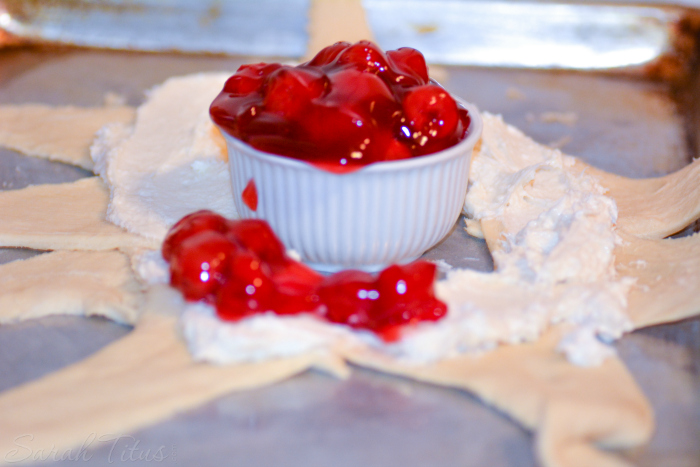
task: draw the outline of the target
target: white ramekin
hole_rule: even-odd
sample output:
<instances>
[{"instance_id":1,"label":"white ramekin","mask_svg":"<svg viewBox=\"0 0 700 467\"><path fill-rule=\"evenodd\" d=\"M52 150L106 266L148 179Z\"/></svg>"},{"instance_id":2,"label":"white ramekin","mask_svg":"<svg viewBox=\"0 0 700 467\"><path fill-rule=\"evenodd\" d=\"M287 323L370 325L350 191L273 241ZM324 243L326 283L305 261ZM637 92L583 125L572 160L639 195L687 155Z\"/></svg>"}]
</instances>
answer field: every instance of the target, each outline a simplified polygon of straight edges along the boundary
<instances>
[{"instance_id":1,"label":"white ramekin","mask_svg":"<svg viewBox=\"0 0 700 467\"><path fill-rule=\"evenodd\" d=\"M266 220L288 248L295 250L306 264L318 270L331 272L349 268L375 271L394 263L405 263L414 260L440 241L453 227L462 209L466 194L472 151L481 134L482 123L478 110L474 105L459 101L468 110L471 120L467 138L450 148L431 155L396 161L374 163L351 173L336 174L325 171L303 161L259 151L222 131L227 143L235 206L242 218L258 218ZM258 209L253 211L242 200L242 192L252 178L258 194Z\"/></svg>"}]
</instances>

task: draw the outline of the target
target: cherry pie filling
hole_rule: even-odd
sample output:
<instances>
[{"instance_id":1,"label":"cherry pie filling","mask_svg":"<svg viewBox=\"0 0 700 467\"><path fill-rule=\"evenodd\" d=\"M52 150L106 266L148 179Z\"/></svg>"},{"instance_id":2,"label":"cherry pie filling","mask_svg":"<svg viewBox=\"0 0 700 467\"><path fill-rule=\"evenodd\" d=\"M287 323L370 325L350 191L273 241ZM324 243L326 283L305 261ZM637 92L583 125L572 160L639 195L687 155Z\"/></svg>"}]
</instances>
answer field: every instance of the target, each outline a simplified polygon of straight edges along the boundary
<instances>
[{"instance_id":1,"label":"cherry pie filling","mask_svg":"<svg viewBox=\"0 0 700 467\"><path fill-rule=\"evenodd\" d=\"M202 210L186 216L171 228L162 246L162 257L169 262L171 285L179 290L188 301L204 301L214 306L219 317L224 320L233 321L256 314L270 311L280 315L311 313L328 321L375 332L388 342L400 336L400 327L422 321L436 321L446 314L447 306L435 297L433 287L436 274L435 264L423 260L404 265L391 265L376 275L356 270L345 270L329 276L324 276L288 256L283 245L265 221L256 219L230 220L210 211Z\"/></svg>"},{"instance_id":2,"label":"cherry pie filling","mask_svg":"<svg viewBox=\"0 0 700 467\"><path fill-rule=\"evenodd\" d=\"M211 119L225 132L259 150L306 161L322 169L338 173L350 172L372 163L410 158L434 153L453 146L465 138L470 121L467 110L462 107L440 86L429 80L427 67L423 55L415 49L405 48L384 52L371 42L361 41L354 44L339 42L322 50L311 60L298 66L262 63L243 65L226 82L223 89L210 106Z\"/></svg>"}]
</instances>

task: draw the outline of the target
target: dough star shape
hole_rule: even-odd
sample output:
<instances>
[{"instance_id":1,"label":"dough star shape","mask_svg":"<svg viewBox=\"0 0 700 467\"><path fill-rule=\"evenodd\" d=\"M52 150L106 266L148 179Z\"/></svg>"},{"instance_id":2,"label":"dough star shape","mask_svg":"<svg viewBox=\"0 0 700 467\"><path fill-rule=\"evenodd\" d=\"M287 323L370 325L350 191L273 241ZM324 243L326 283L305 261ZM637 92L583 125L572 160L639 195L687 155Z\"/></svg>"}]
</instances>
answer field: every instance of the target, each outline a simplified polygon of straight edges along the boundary
<instances>
[{"instance_id":1,"label":"dough star shape","mask_svg":"<svg viewBox=\"0 0 700 467\"><path fill-rule=\"evenodd\" d=\"M97 131L107 124L128 124L134 120L134 108L125 106L109 106L96 108L64 107L58 114L53 107L42 105L25 105L3 106L0 112L0 138L4 146L29 155L67 163L88 170L93 170L93 162L90 156L89 147ZM38 127L37 123L42 121L43 125Z\"/></svg>"},{"instance_id":2,"label":"dough star shape","mask_svg":"<svg viewBox=\"0 0 700 467\"><path fill-rule=\"evenodd\" d=\"M0 194L0 245L63 250L0 266L0 324L51 314L99 314L123 323L134 323L133 331L82 361L41 378L0 393L0 463L15 463L17 452L11 440L30 431L34 436L32 448L64 451L82 443L88 434L129 432L167 418L233 391L251 389L276 382L314 367L342 379L350 374L348 363L447 387L466 389L536 433L535 452L544 467L628 466L615 450L637 446L648 440L654 427L651 407L622 362L616 356L593 368L572 366L555 348L566 327L554 325L535 342L502 346L481 356L453 358L429 365L409 366L369 349L336 347L332 352L311 354L261 363L217 366L194 362L177 332L177 317L185 304L178 293L163 285L141 286L128 264L129 256L134 263L143 248L156 248L163 233L163 215L155 220L146 213L143 218L156 227L149 231L126 232L107 221L107 216L118 222L118 213L108 213L106 186L97 178L56 186L42 186ZM0 144L34 156L51 158L93 170L108 180L112 175L99 156L111 145L110 137L123 138L138 112L129 108L102 108L88 109L9 106L0 109L0 128L13 123L13 131L0 131ZM632 317L636 327L673 320L697 313L700 306L686 291L681 301L669 302L663 298L679 288L673 280L656 284L653 267L666 267L662 274L675 278L673 267L685 261L675 240L645 240L621 249L617 269L637 276L644 287L631 291L630 304L646 303ZM360 0L312 0L309 27L311 52L339 40L372 39ZM475 234L482 231L491 249L498 248L503 229L497 218L469 224ZM16 279L38 277L46 284L61 284L56 300L48 301L31 286L23 287ZM76 208L51 201L71 195L81 206L80 229L61 222L62 215L75 215ZM49 223L43 215L28 222L27 210L11 209L20 200L44 206L44 214L57 213ZM109 123L93 148L93 158L87 157L94 132ZM624 185L628 181L600 171L602 185L609 179ZM652 267L637 274L636 266L642 258ZM70 138L65 138L66 116L72 114ZM620 224L641 225L634 219L626 220L622 208ZM681 240L700 250L696 237ZM634 206L635 199L620 200L624 206ZM700 286L700 270L690 278ZM87 276L95 278L93 286L82 281ZM624 193L610 189L613 199ZM658 227L649 238L658 238ZM662 261L672 255L672 264Z\"/></svg>"},{"instance_id":3,"label":"dough star shape","mask_svg":"<svg viewBox=\"0 0 700 467\"><path fill-rule=\"evenodd\" d=\"M163 285L148 286L145 292L138 287L133 272L126 268L126 254L113 251L61 251L0 266L0 277L29 277L47 261L54 261L43 279L48 283L62 275L61 268L80 270L75 259L83 257L86 271L97 265L114 286L103 291L101 297L88 299L88 288L81 288L79 280L64 288L67 299L54 302L54 308L48 309L37 293L9 285L2 296L11 312L2 316L5 323L48 314L98 314L136 325L131 333L82 361L44 377L1 393L0 459L11 462L14 447L9 440L29 430L35 435L33 447L52 446L59 450L77 446L88 433L127 432L162 420L232 391L246 390L275 382L315 367L343 379L351 372L346 362L396 375L470 391L537 434L536 454L544 466L621 466L627 463L610 449L625 449L646 442L654 426L650 406L619 358L610 358L597 368L574 367L554 349L566 326L553 326L537 342L500 347L479 357L467 356L421 366L403 364L376 351L338 346L333 352L313 354L253 364L217 366L193 362L177 332L177 317L184 305L178 293ZM697 236L680 240L644 240L647 246L632 241L622 252L619 268L629 268L632 262L642 260L659 265L675 249L673 242L698 243ZM638 326L678 319L697 313L697 302L680 304L657 301L634 321ZM494 219L482 222L488 244L496 248L502 231ZM127 239L113 244L131 256L139 245L130 238L144 238L115 228ZM49 249L80 248L64 239L47 239L42 246ZM96 184L97 178L57 187L78 194L86 183ZM656 289L650 272L643 288L636 293L652 293ZM92 224L112 226L98 215L92 217ZM17 195L19 191L0 193L0 202ZM15 236L12 246L34 246L22 243L22 235ZM97 212L105 213L107 198L102 198ZM108 255L116 260L113 265L96 255ZM673 261L664 273L673 277ZM70 232L60 237L71 238L81 232ZM690 278L700 285L699 273ZM68 426L64 414L71 413ZM19 272L24 266L29 272Z\"/></svg>"}]
</instances>

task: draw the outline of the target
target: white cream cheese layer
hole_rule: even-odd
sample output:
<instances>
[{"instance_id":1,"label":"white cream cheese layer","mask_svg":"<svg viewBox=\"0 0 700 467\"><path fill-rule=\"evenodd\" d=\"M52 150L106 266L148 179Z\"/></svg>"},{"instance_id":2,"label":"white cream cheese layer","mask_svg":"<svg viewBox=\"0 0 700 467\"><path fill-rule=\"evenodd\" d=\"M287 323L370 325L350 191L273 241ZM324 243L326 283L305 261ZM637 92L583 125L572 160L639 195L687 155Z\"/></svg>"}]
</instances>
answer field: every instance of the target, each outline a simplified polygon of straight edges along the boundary
<instances>
[{"instance_id":1,"label":"white cream cheese layer","mask_svg":"<svg viewBox=\"0 0 700 467\"><path fill-rule=\"evenodd\" d=\"M280 316L270 312L258 315L236 322L222 322L216 315L214 308L205 304L200 303L187 306L182 318L182 331L193 358L198 361L206 361L219 364L254 362L303 354L311 352L331 353L336 346L364 346L363 338L372 340L377 338L366 332L356 332L345 326L333 325L309 315L289 316Z\"/></svg>"},{"instance_id":2,"label":"white cream cheese layer","mask_svg":"<svg viewBox=\"0 0 700 467\"><path fill-rule=\"evenodd\" d=\"M564 322L573 324L574 329L560 347L573 362L584 365L598 364L613 351L601 341L610 341L631 329L631 323L625 312L631 279L615 277L613 249L619 240L615 232L617 209L613 200L605 195L604 190L593 177L567 170L574 162L573 158L538 144L513 127L505 124L500 117L484 114L484 130L481 151L471 167L470 186L464 209L472 219L499 219L504 227L505 239L501 247L492 253L496 270L487 281L506 278L526 288L530 296L521 295L521 300L536 301L544 312L538 315L529 313L526 319L516 314L498 312L507 308L498 303L497 299L482 308L494 327L500 327L503 342L519 335L513 329L537 327L539 335L550 323ZM446 279L449 286L442 295L452 308L463 307L473 301L468 297L459 295L474 279L453 274ZM503 287L503 294L520 295L520 287Z\"/></svg>"},{"instance_id":3,"label":"white cream cheese layer","mask_svg":"<svg viewBox=\"0 0 700 467\"><path fill-rule=\"evenodd\" d=\"M436 286L437 296L449 305L448 316L435 323L424 323L408 330L400 341L388 345L369 332L351 331L348 327L326 323L307 316L287 317L265 314L233 323L219 321L212 308L201 304L189 306L182 318L183 333L195 358L220 363L255 361L315 351L331 351L335 345L369 345L408 362L423 363L463 354L483 352L503 344L535 340L552 323L567 323L571 331L559 345L571 362L582 365L595 365L614 352L607 343L632 327L625 311L630 279L615 277L613 251L617 240L615 229L617 207L593 178L568 171L574 159L540 145L493 115L483 114L484 130L480 154L473 160L465 212L474 220L497 219L504 225L505 240L493 254L496 271L491 273L452 269ZM226 159L208 116L208 105L222 87L226 76L216 74L174 78L153 90L147 102L140 108L135 128L105 127L93 148L96 165L111 187L110 220L135 232L154 238L162 238L170 225L189 212L206 207L235 218ZM135 259L135 268L147 282L167 281L167 266L156 252L144 254Z\"/></svg>"},{"instance_id":4,"label":"white cream cheese layer","mask_svg":"<svg viewBox=\"0 0 700 467\"><path fill-rule=\"evenodd\" d=\"M101 131L91 150L96 170L110 186L111 200L108 212L108 220L132 232L154 239L163 239L169 227L186 214L204 208L213 210L229 217L237 217L232 196L225 144L209 117L208 108L230 74L217 73L172 78L151 90L146 103L139 107L134 127L108 126Z\"/></svg>"}]
</instances>

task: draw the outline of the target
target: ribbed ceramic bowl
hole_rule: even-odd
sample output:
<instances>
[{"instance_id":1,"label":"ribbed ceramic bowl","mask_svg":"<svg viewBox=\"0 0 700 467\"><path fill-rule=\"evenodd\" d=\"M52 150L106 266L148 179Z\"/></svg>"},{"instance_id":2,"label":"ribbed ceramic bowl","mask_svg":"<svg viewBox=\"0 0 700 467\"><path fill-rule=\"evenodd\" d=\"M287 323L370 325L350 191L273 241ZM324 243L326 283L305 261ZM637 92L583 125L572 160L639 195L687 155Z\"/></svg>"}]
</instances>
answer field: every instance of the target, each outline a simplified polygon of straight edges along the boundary
<instances>
[{"instance_id":1,"label":"ribbed ceramic bowl","mask_svg":"<svg viewBox=\"0 0 700 467\"><path fill-rule=\"evenodd\" d=\"M227 143L235 206L242 218L258 218L266 220L287 247L299 253L303 261L317 270L330 271L353 268L371 271L380 269L390 264L412 261L436 244L450 231L460 214L465 199L472 151L481 134L482 122L476 106L460 102L469 112L471 120L467 138L455 146L431 155L396 161L374 163L352 173L334 174L299 160L261 152L222 131ZM255 212L243 202L242 193L252 178L256 189L259 203Z\"/></svg>"}]
</instances>

